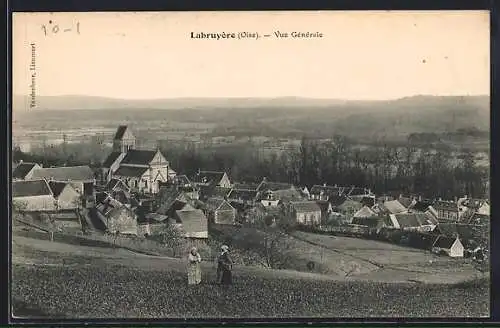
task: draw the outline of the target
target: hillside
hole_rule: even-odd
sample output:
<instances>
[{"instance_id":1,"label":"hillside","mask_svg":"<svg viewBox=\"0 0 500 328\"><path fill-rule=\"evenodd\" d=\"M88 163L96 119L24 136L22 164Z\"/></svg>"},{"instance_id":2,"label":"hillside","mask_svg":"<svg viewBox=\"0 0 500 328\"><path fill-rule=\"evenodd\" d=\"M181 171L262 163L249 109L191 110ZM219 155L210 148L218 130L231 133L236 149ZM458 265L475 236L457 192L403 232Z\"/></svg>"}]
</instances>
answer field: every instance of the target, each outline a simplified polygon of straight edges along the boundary
<instances>
[{"instance_id":1,"label":"hillside","mask_svg":"<svg viewBox=\"0 0 500 328\"><path fill-rule=\"evenodd\" d=\"M447 285L341 280L328 276L282 270L276 271L245 267L236 267L234 273L234 285L226 289L214 284L216 267L211 262L203 264L203 283L199 286L189 289L185 281L185 262L180 260L137 255L120 249L107 249L100 247L79 247L15 236L13 245L12 292L14 315L19 317L28 316L83 319L90 318L219 318L354 317L483 317L489 314L489 282L485 281Z\"/></svg>"},{"instance_id":2,"label":"hillside","mask_svg":"<svg viewBox=\"0 0 500 328\"><path fill-rule=\"evenodd\" d=\"M330 137L335 134L341 134L362 142L385 136L388 140L403 141L412 133L441 133L454 132L460 129L475 129L489 132L490 126L489 96L453 97L415 96L395 100L379 101L359 101L323 100L299 98L253 99L196 99L122 100L94 97L67 96L63 97L39 97L39 108L28 111L14 110L14 136L18 134L16 130L29 134L33 130L55 130L97 128L105 128L114 129L118 123L134 124L134 130L153 133L171 131L190 134L210 134L216 136L234 135L238 136L297 137L305 134L320 137Z\"/></svg>"}]
</instances>

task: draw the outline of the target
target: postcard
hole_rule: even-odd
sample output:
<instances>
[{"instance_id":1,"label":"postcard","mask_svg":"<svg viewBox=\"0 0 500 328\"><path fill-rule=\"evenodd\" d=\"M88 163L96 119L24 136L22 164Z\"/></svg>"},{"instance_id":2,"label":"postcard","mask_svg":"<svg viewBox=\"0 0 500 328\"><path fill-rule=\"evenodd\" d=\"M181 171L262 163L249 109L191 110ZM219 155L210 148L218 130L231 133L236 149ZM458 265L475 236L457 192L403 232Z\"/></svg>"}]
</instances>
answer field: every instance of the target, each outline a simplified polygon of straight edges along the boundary
<instances>
[{"instance_id":1,"label":"postcard","mask_svg":"<svg viewBox=\"0 0 500 328\"><path fill-rule=\"evenodd\" d=\"M490 151L490 19L488 11L305 11L229 12L17 12L13 14L12 53L12 245L11 314L13 320L68 319L253 320L424 318L487 318L490 314Z\"/></svg>"}]
</instances>

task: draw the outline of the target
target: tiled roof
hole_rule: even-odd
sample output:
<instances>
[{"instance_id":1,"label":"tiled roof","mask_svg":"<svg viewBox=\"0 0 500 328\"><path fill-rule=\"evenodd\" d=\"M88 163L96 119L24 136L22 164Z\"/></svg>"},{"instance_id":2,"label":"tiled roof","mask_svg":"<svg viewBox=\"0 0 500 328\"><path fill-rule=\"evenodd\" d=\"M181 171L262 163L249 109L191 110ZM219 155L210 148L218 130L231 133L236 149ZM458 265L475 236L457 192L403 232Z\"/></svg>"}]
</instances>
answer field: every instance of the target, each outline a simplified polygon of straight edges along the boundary
<instances>
[{"instance_id":1,"label":"tiled roof","mask_svg":"<svg viewBox=\"0 0 500 328\"><path fill-rule=\"evenodd\" d=\"M122 140L123 137L127 129L127 126L125 125L120 125L117 130L114 137L114 140Z\"/></svg>"},{"instance_id":2,"label":"tiled roof","mask_svg":"<svg viewBox=\"0 0 500 328\"><path fill-rule=\"evenodd\" d=\"M400 228L414 227L418 227L426 225L437 225L438 221L432 217L428 216L424 213L405 213L401 214L393 214L399 224Z\"/></svg>"},{"instance_id":3,"label":"tiled roof","mask_svg":"<svg viewBox=\"0 0 500 328\"><path fill-rule=\"evenodd\" d=\"M114 175L126 177L140 177L149 170L147 167L140 167L124 166L120 166L116 172L115 171Z\"/></svg>"},{"instance_id":4,"label":"tiled roof","mask_svg":"<svg viewBox=\"0 0 500 328\"><path fill-rule=\"evenodd\" d=\"M12 174L12 178L17 179L24 179L29 172L35 167L36 163L20 163L14 170Z\"/></svg>"},{"instance_id":5,"label":"tiled roof","mask_svg":"<svg viewBox=\"0 0 500 328\"><path fill-rule=\"evenodd\" d=\"M142 150L132 149L128 151L123 159L120 164L143 165L149 165L150 163L153 159L157 152L156 150Z\"/></svg>"},{"instance_id":6,"label":"tiled roof","mask_svg":"<svg viewBox=\"0 0 500 328\"><path fill-rule=\"evenodd\" d=\"M439 236L436 240L433 246L434 247L436 247L446 249L450 249L455 241L456 239L456 238L441 236Z\"/></svg>"},{"instance_id":7,"label":"tiled roof","mask_svg":"<svg viewBox=\"0 0 500 328\"><path fill-rule=\"evenodd\" d=\"M366 218L376 216L376 213L369 207L365 205L366 206L364 206L354 214L354 218Z\"/></svg>"},{"instance_id":8,"label":"tiled roof","mask_svg":"<svg viewBox=\"0 0 500 328\"><path fill-rule=\"evenodd\" d=\"M399 203L403 205L404 207L408 208L413 203L413 199L406 197L399 197L398 199Z\"/></svg>"},{"instance_id":9,"label":"tiled roof","mask_svg":"<svg viewBox=\"0 0 500 328\"><path fill-rule=\"evenodd\" d=\"M48 195L52 195L51 189L48 184L45 180L41 179L41 180L16 181L12 181L12 197L24 197L35 196Z\"/></svg>"},{"instance_id":10,"label":"tiled roof","mask_svg":"<svg viewBox=\"0 0 500 328\"><path fill-rule=\"evenodd\" d=\"M458 212L459 211L457 203L452 201L437 201L432 205L434 209L438 210L442 210Z\"/></svg>"},{"instance_id":11,"label":"tiled roof","mask_svg":"<svg viewBox=\"0 0 500 328\"><path fill-rule=\"evenodd\" d=\"M208 209L212 210L216 210L218 209L223 210L227 210L234 209L228 202L221 198L210 198L205 202Z\"/></svg>"},{"instance_id":12,"label":"tiled roof","mask_svg":"<svg viewBox=\"0 0 500 328\"><path fill-rule=\"evenodd\" d=\"M61 181L86 181L95 179L93 171L91 170L89 166L74 166L72 167L66 167L44 168L38 168L33 171L32 179L41 179Z\"/></svg>"},{"instance_id":13,"label":"tiled roof","mask_svg":"<svg viewBox=\"0 0 500 328\"><path fill-rule=\"evenodd\" d=\"M103 163L103 167L106 168L110 168L111 166L117 159L121 154L120 152L111 152Z\"/></svg>"},{"instance_id":14,"label":"tiled roof","mask_svg":"<svg viewBox=\"0 0 500 328\"><path fill-rule=\"evenodd\" d=\"M200 191L203 196L208 198L213 197L222 198L227 197L230 192L231 192L231 188L228 188L210 185L211 186L202 186L200 187Z\"/></svg>"},{"instance_id":15,"label":"tiled roof","mask_svg":"<svg viewBox=\"0 0 500 328\"><path fill-rule=\"evenodd\" d=\"M383 203L383 207L390 213L392 214L401 213L407 211L407 208L401 204L398 200L393 200L391 201L386 201Z\"/></svg>"},{"instance_id":16,"label":"tiled roof","mask_svg":"<svg viewBox=\"0 0 500 328\"><path fill-rule=\"evenodd\" d=\"M257 191L238 189L232 189L228 195L227 198L233 200L239 200L250 201L254 200L257 196L258 192Z\"/></svg>"},{"instance_id":17,"label":"tiled roof","mask_svg":"<svg viewBox=\"0 0 500 328\"><path fill-rule=\"evenodd\" d=\"M314 201L302 201L300 202L291 202L292 205L294 209L298 212L321 212L321 209L318 204Z\"/></svg>"}]
</instances>

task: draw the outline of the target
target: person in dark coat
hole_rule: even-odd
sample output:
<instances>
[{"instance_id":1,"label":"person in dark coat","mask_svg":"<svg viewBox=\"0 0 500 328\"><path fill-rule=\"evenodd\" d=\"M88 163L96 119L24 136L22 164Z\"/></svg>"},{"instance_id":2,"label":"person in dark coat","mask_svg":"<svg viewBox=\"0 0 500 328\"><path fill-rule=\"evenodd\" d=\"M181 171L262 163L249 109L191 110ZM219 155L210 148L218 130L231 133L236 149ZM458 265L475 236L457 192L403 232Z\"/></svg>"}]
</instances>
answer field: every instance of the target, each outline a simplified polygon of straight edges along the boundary
<instances>
[{"instance_id":1,"label":"person in dark coat","mask_svg":"<svg viewBox=\"0 0 500 328\"><path fill-rule=\"evenodd\" d=\"M225 245L221 246L222 251L218 258L217 278L219 283L224 285L228 285L232 284L232 268L233 262L229 254L229 247Z\"/></svg>"}]
</instances>

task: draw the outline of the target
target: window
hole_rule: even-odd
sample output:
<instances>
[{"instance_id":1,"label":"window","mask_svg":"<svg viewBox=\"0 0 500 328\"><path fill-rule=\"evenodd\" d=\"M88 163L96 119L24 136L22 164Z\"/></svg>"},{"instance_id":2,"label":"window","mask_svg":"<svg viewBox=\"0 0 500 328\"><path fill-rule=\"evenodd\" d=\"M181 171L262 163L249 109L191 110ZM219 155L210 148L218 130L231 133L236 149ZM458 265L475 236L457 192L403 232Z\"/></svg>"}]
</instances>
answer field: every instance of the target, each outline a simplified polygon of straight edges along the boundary
<instances>
[{"instance_id":1,"label":"window","mask_svg":"<svg viewBox=\"0 0 500 328\"><path fill-rule=\"evenodd\" d=\"M138 181L136 179L134 182L134 185L137 189L138 185Z\"/></svg>"},{"instance_id":2,"label":"window","mask_svg":"<svg viewBox=\"0 0 500 328\"><path fill-rule=\"evenodd\" d=\"M148 185L148 182L146 180L145 182L145 186L147 189Z\"/></svg>"}]
</instances>

